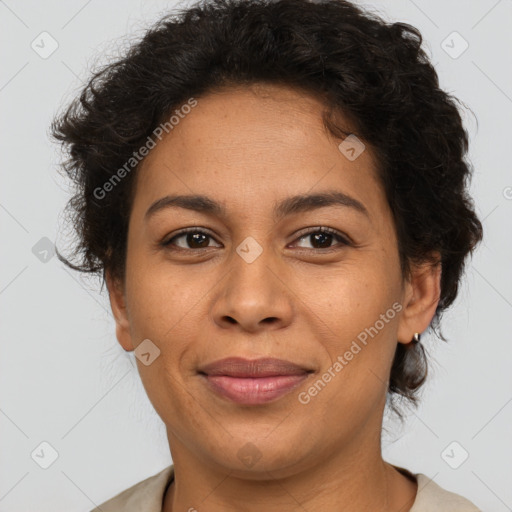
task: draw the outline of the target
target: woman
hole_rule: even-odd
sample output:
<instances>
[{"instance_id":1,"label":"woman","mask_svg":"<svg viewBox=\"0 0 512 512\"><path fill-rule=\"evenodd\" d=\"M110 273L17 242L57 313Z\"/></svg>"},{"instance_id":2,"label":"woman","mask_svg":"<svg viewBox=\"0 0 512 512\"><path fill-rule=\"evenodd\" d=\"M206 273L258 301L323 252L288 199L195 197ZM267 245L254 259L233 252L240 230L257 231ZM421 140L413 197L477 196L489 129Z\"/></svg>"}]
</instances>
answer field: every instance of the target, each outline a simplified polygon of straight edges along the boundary
<instances>
[{"instance_id":1,"label":"woman","mask_svg":"<svg viewBox=\"0 0 512 512\"><path fill-rule=\"evenodd\" d=\"M427 368L420 335L430 327L438 328L441 313L455 300L465 261L483 234L466 189L470 170L465 158L469 141L454 100L438 87L437 74L421 48L421 34L406 23L389 24L344 0L309 1L218 0L199 4L162 20L122 58L95 75L81 95L53 125L54 136L70 150L65 169L79 187L70 207L79 238L76 254L83 256L79 264L59 257L76 270L100 273L107 284L119 342L126 351L135 351L141 378L151 401L166 426L173 465L98 507L101 511L323 511L478 511L468 500L440 488L427 477L387 463L382 459L380 437L387 397L397 413L396 397L414 402Z\"/></svg>"}]
</instances>

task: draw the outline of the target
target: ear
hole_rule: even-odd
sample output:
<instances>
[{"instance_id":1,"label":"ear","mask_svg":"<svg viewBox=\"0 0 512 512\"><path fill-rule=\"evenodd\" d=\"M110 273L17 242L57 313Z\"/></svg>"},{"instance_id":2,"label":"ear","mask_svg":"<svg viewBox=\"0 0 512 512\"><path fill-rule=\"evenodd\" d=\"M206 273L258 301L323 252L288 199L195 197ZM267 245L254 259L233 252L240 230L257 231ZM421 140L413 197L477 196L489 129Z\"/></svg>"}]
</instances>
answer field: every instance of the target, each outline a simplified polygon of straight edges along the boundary
<instances>
[{"instance_id":1,"label":"ear","mask_svg":"<svg viewBox=\"0 0 512 512\"><path fill-rule=\"evenodd\" d=\"M411 274L405 283L404 292L403 308L398 327L398 342L405 344L410 343L415 333L421 333L428 328L434 315L440 298L441 284L441 266L439 253L435 254L437 263L427 262L420 265L414 265L411 269Z\"/></svg>"},{"instance_id":2,"label":"ear","mask_svg":"<svg viewBox=\"0 0 512 512\"><path fill-rule=\"evenodd\" d=\"M106 271L105 274L105 279L108 289L111 307L116 324L116 336L118 341L125 351L132 351L134 348L130 332L130 324L127 310L123 283L118 279L113 278L110 272Z\"/></svg>"}]
</instances>

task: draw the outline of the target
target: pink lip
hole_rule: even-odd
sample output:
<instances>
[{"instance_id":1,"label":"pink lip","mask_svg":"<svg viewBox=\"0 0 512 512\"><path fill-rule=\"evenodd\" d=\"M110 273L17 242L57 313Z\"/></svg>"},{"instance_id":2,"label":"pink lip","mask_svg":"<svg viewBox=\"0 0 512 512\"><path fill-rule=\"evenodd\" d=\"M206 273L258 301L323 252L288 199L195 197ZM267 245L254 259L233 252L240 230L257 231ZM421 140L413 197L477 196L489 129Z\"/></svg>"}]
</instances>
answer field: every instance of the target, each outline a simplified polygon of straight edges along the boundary
<instances>
[{"instance_id":1,"label":"pink lip","mask_svg":"<svg viewBox=\"0 0 512 512\"><path fill-rule=\"evenodd\" d=\"M240 404L254 405L266 403L277 399L288 393L306 379L312 370L300 366L285 360L266 358L251 360L233 357L214 362L201 368L199 373L203 375L210 389L222 396Z\"/></svg>"}]
</instances>

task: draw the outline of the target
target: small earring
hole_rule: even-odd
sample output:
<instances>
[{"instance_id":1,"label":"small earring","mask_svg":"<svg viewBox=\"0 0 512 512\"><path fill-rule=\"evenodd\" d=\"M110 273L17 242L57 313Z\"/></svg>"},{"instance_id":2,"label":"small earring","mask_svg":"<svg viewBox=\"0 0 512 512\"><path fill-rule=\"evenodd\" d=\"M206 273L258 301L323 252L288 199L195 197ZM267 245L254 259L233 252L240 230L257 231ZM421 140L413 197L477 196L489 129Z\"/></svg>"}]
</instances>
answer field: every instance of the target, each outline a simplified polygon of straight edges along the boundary
<instances>
[{"instance_id":1,"label":"small earring","mask_svg":"<svg viewBox=\"0 0 512 512\"><path fill-rule=\"evenodd\" d=\"M420 339L421 337L420 333L415 332L413 337L411 341L411 343L415 345L420 343Z\"/></svg>"}]
</instances>

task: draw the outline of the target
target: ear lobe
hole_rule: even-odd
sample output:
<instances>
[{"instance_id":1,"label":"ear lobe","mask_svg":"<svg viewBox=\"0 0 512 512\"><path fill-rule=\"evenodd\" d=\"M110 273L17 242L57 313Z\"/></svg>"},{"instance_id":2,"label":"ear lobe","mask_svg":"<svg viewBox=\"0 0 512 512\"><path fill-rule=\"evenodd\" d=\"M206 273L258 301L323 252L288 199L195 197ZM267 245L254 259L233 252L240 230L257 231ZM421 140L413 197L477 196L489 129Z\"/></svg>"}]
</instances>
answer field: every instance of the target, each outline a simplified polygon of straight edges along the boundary
<instances>
[{"instance_id":1,"label":"ear lobe","mask_svg":"<svg viewBox=\"0 0 512 512\"><path fill-rule=\"evenodd\" d=\"M126 301L124 293L124 286L119 280L112 277L111 273L107 271L105 274L105 279L107 286L112 311L116 324L116 336L118 341L125 351L130 351L134 350L130 332L130 323L126 305Z\"/></svg>"},{"instance_id":2,"label":"ear lobe","mask_svg":"<svg viewBox=\"0 0 512 512\"><path fill-rule=\"evenodd\" d=\"M411 271L411 276L405 286L403 310L400 318L398 330L398 342L405 344L410 343L415 333L421 333L427 329L431 322L435 314L437 306L439 302L441 290L441 265L439 256L435 263L429 262L420 265L416 265Z\"/></svg>"}]
</instances>

